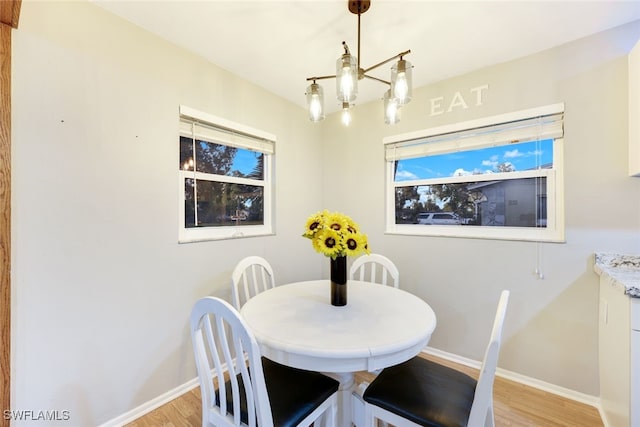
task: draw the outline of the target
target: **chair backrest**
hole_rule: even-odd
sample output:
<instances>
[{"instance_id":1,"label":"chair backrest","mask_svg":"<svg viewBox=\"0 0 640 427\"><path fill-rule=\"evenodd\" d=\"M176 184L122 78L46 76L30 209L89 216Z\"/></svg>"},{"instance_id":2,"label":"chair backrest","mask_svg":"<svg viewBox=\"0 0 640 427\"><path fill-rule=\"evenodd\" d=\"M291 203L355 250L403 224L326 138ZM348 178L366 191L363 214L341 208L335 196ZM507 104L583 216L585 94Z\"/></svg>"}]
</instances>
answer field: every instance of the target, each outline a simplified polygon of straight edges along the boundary
<instances>
[{"instance_id":1,"label":"chair backrest","mask_svg":"<svg viewBox=\"0 0 640 427\"><path fill-rule=\"evenodd\" d=\"M275 281L273 271L271 265L264 258L257 256L250 256L241 260L236 266L232 274L232 299L234 307L239 310L246 301L263 291L275 287Z\"/></svg>"},{"instance_id":2,"label":"chair backrest","mask_svg":"<svg viewBox=\"0 0 640 427\"><path fill-rule=\"evenodd\" d=\"M227 301L214 297L206 297L197 301L192 310L190 320L192 341L201 390L203 425L228 426L246 425L241 423L241 393L246 396L246 409L250 426L273 426L272 415L266 388L258 344L237 311ZM229 380L232 398L229 399L225 390L224 382ZM215 391L219 386L220 392Z\"/></svg>"},{"instance_id":3,"label":"chair backrest","mask_svg":"<svg viewBox=\"0 0 640 427\"><path fill-rule=\"evenodd\" d=\"M350 278L354 280L369 281L367 282L378 283L385 285L391 285L397 288L399 287L399 271L393 262L388 258L379 254L371 254L358 257L353 262L350 269Z\"/></svg>"},{"instance_id":4,"label":"chair backrest","mask_svg":"<svg viewBox=\"0 0 640 427\"><path fill-rule=\"evenodd\" d=\"M485 425L487 417L493 418L492 402L493 400L493 386L497 364L501 343L502 332L509 296L509 290L502 290L495 317L490 340L486 350L478 380L468 422L468 426L478 426Z\"/></svg>"}]
</instances>

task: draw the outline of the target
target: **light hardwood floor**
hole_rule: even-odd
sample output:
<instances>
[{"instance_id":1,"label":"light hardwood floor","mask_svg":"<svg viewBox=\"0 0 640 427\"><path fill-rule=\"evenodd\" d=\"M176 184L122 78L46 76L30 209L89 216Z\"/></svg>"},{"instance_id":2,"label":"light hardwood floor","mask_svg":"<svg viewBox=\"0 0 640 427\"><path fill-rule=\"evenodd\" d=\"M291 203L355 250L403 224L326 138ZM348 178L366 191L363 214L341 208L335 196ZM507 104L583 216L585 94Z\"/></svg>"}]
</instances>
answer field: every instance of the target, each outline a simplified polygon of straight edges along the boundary
<instances>
[{"instance_id":1,"label":"light hardwood floor","mask_svg":"<svg viewBox=\"0 0 640 427\"><path fill-rule=\"evenodd\" d=\"M494 385L494 403L496 427L531 427L535 426L554 427L599 427L603 426L598 410L594 407L501 378L497 376ZM201 405L199 389L198 387L129 424L124 427L193 427L201 425ZM460 365L431 356L423 355L425 357L462 371L476 378L478 374L477 370ZM370 381L373 375L364 372L356 374L357 381Z\"/></svg>"}]
</instances>

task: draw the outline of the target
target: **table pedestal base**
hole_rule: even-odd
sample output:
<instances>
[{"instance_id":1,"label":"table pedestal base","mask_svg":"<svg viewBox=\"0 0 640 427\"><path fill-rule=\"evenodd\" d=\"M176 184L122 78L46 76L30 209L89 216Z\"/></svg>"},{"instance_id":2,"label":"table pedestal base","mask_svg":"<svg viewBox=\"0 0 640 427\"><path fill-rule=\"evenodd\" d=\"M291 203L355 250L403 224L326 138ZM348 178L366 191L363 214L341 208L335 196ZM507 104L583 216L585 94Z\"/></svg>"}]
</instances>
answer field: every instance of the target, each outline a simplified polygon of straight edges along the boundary
<instances>
[{"instance_id":1,"label":"table pedestal base","mask_svg":"<svg viewBox=\"0 0 640 427\"><path fill-rule=\"evenodd\" d=\"M356 390L356 386L354 373L348 372L344 373L324 373L327 375L339 381L340 383L338 393L338 403L337 426L349 426L356 425L355 420L358 419L362 420L363 416L355 416L354 409L364 410L363 405L354 405L353 399L357 399L353 394Z\"/></svg>"}]
</instances>

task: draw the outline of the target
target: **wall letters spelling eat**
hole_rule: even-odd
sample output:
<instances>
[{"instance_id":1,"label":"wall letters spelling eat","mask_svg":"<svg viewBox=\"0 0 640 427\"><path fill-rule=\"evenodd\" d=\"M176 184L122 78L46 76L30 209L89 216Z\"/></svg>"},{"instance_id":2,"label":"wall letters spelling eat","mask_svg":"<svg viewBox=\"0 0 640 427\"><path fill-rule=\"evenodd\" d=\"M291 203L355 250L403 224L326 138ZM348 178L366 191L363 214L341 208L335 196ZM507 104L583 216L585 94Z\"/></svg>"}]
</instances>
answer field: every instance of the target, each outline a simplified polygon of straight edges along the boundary
<instances>
[{"instance_id":1,"label":"wall letters spelling eat","mask_svg":"<svg viewBox=\"0 0 640 427\"><path fill-rule=\"evenodd\" d=\"M445 102L445 97L443 96L432 98L430 100L430 116L434 116L452 112L455 108L468 109L469 105L476 106L481 106L483 103L483 91L488 90L490 85L485 84L484 85L476 87L470 89L468 95L467 93L464 97L461 91L456 91L447 105Z\"/></svg>"}]
</instances>

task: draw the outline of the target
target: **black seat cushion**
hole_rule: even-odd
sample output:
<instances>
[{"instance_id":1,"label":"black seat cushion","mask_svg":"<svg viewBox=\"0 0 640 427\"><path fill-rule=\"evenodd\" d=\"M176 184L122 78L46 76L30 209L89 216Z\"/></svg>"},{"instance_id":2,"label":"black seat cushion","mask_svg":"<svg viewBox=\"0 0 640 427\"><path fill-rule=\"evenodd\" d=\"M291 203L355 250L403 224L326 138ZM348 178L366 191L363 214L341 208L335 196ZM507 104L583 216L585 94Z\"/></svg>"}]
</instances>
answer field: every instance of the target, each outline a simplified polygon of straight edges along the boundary
<instances>
[{"instance_id":1,"label":"black seat cushion","mask_svg":"<svg viewBox=\"0 0 640 427\"><path fill-rule=\"evenodd\" d=\"M435 427L458 427L467 425L470 412L474 397L477 381L471 377L463 373L420 357L415 357L406 362L384 369L372 382L365 391L363 397L366 402L401 416L422 426Z\"/></svg>"},{"instance_id":2,"label":"black seat cushion","mask_svg":"<svg viewBox=\"0 0 640 427\"><path fill-rule=\"evenodd\" d=\"M334 393L338 390L339 382L320 373L293 368L279 364L263 357L262 362L266 386L269 397L272 415L275 427L292 427L297 425ZM241 393L241 399L240 406L242 423L248 424L248 417L246 399L241 376L237 375ZM231 402L232 396L231 384L228 380L225 384L227 402ZM219 400L216 395L216 402L219 406ZM230 405L229 411L231 414L233 409Z\"/></svg>"}]
</instances>

